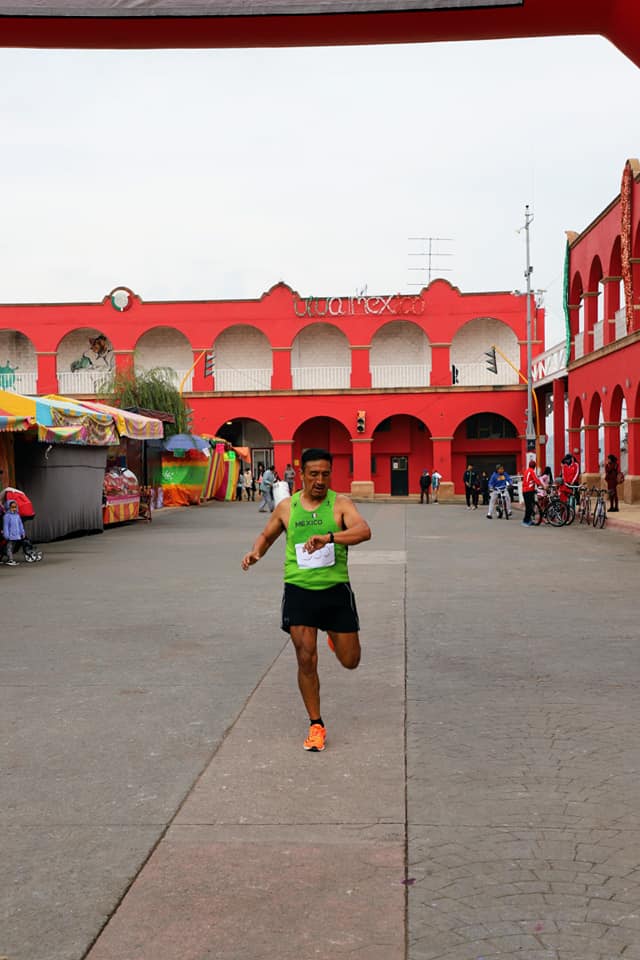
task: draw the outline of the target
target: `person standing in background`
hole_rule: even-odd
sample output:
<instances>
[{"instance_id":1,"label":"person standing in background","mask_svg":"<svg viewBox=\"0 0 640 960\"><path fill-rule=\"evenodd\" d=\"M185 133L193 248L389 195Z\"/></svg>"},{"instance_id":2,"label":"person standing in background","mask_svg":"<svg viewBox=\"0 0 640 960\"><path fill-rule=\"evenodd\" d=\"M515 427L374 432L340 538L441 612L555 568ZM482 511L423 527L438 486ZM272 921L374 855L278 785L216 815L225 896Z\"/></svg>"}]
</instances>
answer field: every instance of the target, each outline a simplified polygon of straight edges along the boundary
<instances>
[{"instance_id":1,"label":"person standing in background","mask_svg":"<svg viewBox=\"0 0 640 960\"><path fill-rule=\"evenodd\" d=\"M477 509L479 488L478 487L478 476L470 463L463 475L463 479L465 491L466 505L466 509Z\"/></svg>"},{"instance_id":2,"label":"person standing in background","mask_svg":"<svg viewBox=\"0 0 640 960\"><path fill-rule=\"evenodd\" d=\"M432 482L432 478L428 470L426 468L422 473L419 480L420 488L420 502L421 504L425 502L429 505L429 494Z\"/></svg>"},{"instance_id":3,"label":"person standing in background","mask_svg":"<svg viewBox=\"0 0 640 960\"><path fill-rule=\"evenodd\" d=\"M442 477L442 476L437 469L432 473L431 479L431 483L433 495L433 502L436 503L438 502L438 493Z\"/></svg>"},{"instance_id":4,"label":"person standing in background","mask_svg":"<svg viewBox=\"0 0 640 960\"><path fill-rule=\"evenodd\" d=\"M287 463L286 467L284 471L283 478L287 483L289 487L289 492L291 496L293 493L295 481L295 470L290 463Z\"/></svg>"}]
</instances>

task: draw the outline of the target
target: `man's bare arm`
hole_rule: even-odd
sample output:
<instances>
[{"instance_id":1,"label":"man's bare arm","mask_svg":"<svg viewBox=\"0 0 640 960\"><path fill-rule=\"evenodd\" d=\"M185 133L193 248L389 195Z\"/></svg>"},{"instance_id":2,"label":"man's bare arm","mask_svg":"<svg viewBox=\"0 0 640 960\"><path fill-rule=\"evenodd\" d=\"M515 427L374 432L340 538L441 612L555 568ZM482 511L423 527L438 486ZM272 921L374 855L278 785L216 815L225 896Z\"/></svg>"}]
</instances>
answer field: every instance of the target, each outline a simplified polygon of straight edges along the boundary
<instances>
[{"instance_id":1,"label":"man's bare arm","mask_svg":"<svg viewBox=\"0 0 640 960\"><path fill-rule=\"evenodd\" d=\"M241 566L244 571L259 561L286 528L288 521L290 505L287 498L279 504L271 515L265 527L256 540L251 550L242 559Z\"/></svg>"},{"instance_id":2,"label":"man's bare arm","mask_svg":"<svg viewBox=\"0 0 640 960\"><path fill-rule=\"evenodd\" d=\"M352 546L371 539L371 531L369 526L350 499L344 496L338 496L336 500L336 507L341 516L344 529L339 530L333 534L333 542L347 546ZM331 541L331 534L319 534L311 536L305 545L306 552L312 553Z\"/></svg>"}]
</instances>

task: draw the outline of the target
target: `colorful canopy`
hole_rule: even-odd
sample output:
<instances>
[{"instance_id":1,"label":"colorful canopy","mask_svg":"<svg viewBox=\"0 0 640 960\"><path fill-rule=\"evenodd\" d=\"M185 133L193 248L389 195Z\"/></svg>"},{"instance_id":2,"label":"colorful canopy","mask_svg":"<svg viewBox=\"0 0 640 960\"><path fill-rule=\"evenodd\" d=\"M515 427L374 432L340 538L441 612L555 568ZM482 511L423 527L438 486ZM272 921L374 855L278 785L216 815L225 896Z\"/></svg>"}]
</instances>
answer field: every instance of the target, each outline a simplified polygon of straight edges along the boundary
<instances>
[{"instance_id":1,"label":"colorful canopy","mask_svg":"<svg viewBox=\"0 0 640 960\"><path fill-rule=\"evenodd\" d=\"M118 433L120 437L124 436L139 440L152 439L162 439L164 434L163 423L158 419L119 409L99 402L83 400L80 405L93 411L109 414L115 422Z\"/></svg>"},{"instance_id":2,"label":"colorful canopy","mask_svg":"<svg viewBox=\"0 0 640 960\"><path fill-rule=\"evenodd\" d=\"M0 408L0 431L14 432L28 430L36 421L27 416L18 416L10 414L8 411Z\"/></svg>"},{"instance_id":3,"label":"colorful canopy","mask_svg":"<svg viewBox=\"0 0 640 960\"><path fill-rule=\"evenodd\" d=\"M0 406L11 415L29 419L40 427L54 428L65 427L84 427L84 434L81 440L79 434L73 438L73 442L80 442L91 445L108 446L119 442L113 418L109 414L92 411L64 398L27 397L12 392L0 390ZM56 436L57 442L70 442L71 438L63 433Z\"/></svg>"}]
</instances>

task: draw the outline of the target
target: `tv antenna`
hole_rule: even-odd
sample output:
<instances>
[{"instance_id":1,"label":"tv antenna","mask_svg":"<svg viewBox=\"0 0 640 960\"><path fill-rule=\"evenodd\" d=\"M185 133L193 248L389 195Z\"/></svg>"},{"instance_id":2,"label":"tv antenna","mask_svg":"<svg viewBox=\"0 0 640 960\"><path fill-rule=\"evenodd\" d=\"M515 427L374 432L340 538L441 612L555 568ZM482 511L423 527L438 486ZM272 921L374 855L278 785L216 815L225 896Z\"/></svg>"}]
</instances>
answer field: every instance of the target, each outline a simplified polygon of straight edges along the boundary
<instances>
[{"instance_id":1,"label":"tv antenna","mask_svg":"<svg viewBox=\"0 0 640 960\"><path fill-rule=\"evenodd\" d=\"M415 267L409 267L409 271L420 272L427 275L427 287L431 282L432 278L432 274L439 274L447 272L451 272L451 268L443 267L433 261L445 257L450 257L454 254L436 249L436 245L443 243L452 243L455 241L451 238L433 237L408 237L410 243L420 243L423 248L419 251L410 251L408 256L419 257L426 261L426 265ZM425 287L424 280L417 282L410 282L410 286Z\"/></svg>"}]
</instances>

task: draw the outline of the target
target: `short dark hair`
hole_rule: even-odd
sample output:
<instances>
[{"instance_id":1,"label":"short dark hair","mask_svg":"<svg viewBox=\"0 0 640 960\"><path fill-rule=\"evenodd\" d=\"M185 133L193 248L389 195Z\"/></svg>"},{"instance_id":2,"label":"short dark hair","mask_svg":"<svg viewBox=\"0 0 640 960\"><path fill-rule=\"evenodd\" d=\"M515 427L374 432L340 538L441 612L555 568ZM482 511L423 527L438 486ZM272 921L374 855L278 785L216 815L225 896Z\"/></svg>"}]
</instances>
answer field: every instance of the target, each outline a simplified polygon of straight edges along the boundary
<instances>
[{"instance_id":1,"label":"short dark hair","mask_svg":"<svg viewBox=\"0 0 640 960\"><path fill-rule=\"evenodd\" d=\"M301 459L301 463L303 471L307 462L318 460L327 460L332 466L333 459L333 455L327 450L320 448L309 448L303 452Z\"/></svg>"}]
</instances>

